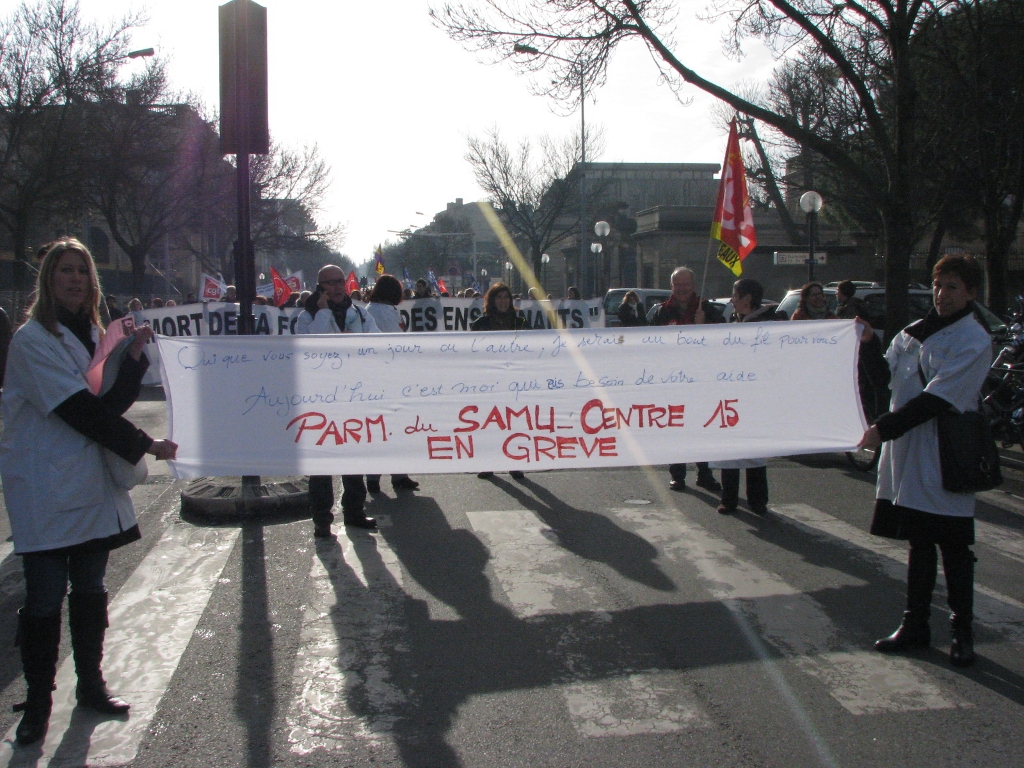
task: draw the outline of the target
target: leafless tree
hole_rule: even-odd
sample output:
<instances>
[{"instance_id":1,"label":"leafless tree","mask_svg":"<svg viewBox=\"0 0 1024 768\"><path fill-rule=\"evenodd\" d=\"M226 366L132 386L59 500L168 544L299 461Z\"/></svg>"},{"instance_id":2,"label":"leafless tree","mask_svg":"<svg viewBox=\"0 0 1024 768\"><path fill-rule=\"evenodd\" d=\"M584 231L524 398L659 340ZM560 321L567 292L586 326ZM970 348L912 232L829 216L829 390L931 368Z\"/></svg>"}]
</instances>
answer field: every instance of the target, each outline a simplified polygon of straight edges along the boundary
<instances>
[{"instance_id":1,"label":"leafless tree","mask_svg":"<svg viewBox=\"0 0 1024 768\"><path fill-rule=\"evenodd\" d=\"M42 0L34 4L25 3L0 24L0 225L9 232L14 247L16 288L24 288L27 282L28 238L32 226L47 216L79 206L82 177L83 106L109 97L120 67L127 59L129 33L144 20L138 15L129 14L105 27L84 21L77 3L66 0Z\"/></svg>"},{"instance_id":2,"label":"leafless tree","mask_svg":"<svg viewBox=\"0 0 1024 768\"><path fill-rule=\"evenodd\" d=\"M861 117L863 131L880 166L866 162L850 143L817 131L790 115L750 100L712 80L686 63L686 53L678 52L669 30L677 5L666 0L481 0L473 3L448 3L432 7L431 16L451 37L469 47L525 70L549 68L555 73L555 83L538 89L556 98L572 99L582 78L592 90L603 83L612 51L625 39L637 36L647 44L667 81L679 89L688 84L715 96L737 111L774 128L828 162L861 190L877 211L883 228L887 285L887 330L892 333L907 321L910 257L918 236L913 190L918 121L911 41L922 24L969 0L756 0L712 0L706 17L730 21L730 31L724 42L728 53L739 56L745 39L757 38L782 57L810 48L834 66L835 83L829 98L845 100ZM514 52L515 44L529 46L551 55L543 57Z\"/></svg>"},{"instance_id":3,"label":"leafless tree","mask_svg":"<svg viewBox=\"0 0 1024 768\"><path fill-rule=\"evenodd\" d=\"M473 170L477 182L488 196L496 211L514 239L527 246L535 274L541 274L541 256L551 244L577 231L580 225L577 176L581 154L580 134L558 139L543 135L535 142L528 138L522 139L516 148L510 147L501 136L497 127L491 127L483 137L468 136L466 158ZM604 143L603 134L599 129L587 134L587 151L592 158L599 155ZM595 203L598 195L591 194L591 200Z\"/></svg>"}]
</instances>

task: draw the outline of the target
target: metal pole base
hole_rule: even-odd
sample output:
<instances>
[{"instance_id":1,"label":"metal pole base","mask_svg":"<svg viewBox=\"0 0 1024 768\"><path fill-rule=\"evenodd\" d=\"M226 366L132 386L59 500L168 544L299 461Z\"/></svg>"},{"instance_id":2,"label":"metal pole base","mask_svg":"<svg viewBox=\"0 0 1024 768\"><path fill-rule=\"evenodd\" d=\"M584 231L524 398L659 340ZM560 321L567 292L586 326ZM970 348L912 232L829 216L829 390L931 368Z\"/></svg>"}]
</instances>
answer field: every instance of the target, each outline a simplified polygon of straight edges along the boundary
<instances>
[{"instance_id":1,"label":"metal pole base","mask_svg":"<svg viewBox=\"0 0 1024 768\"><path fill-rule=\"evenodd\" d=\"M278 519L301 519L310 515L308 492L308 480L304 478L289 478L276 482L261 483L259 476L248 476L240 478L201 478L190 482L181 493L181 515L183 519L212 522L253 522Z\"/></svg>"}]
</instances>

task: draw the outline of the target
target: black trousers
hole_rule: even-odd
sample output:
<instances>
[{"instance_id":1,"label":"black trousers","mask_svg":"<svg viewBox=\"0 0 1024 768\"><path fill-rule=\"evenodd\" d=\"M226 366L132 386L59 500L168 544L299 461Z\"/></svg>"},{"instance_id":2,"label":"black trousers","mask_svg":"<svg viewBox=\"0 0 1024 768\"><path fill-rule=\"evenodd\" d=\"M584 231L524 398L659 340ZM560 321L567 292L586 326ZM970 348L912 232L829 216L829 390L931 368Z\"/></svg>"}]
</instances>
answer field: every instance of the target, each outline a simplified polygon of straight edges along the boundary
<instances>
[{"instance_id":1,"label":"black trousers","mask_svg":"<svg viewBox=\"0 0 1024 768\"><path fill-rule=\"evenodd\" d=\"M747 501L750 506L766 506L768 501L767 467L746 468ZM722 505L728 507L737 507L739 497L740 469L721 469L721 483L723 488L721 498Z\"/></svg>"},{"instance_id":2,"label":"black trousers","mask_svg":"<svg viewBox=\"0 0 1024 768\"><path fill-rule=\"evenodd\" d=\"M685 481L687 470L687 465L685 464L673 464L669 465L670 476L673 481ZM712 474L707 462L696 462L698 478L705 477Z\"/></svg>"},{"instance_id":3,"label":"black trousers","mask_svg":"<svg viewBox=\"0 0 1024 768\"><path fill-rule=\"evenodd\" d=\"M334 504L333 476L309 476L309 495L313 521L315 525L329 525L334 521L334 516L331 511ZM342 475L343 488L342 503L343 516L348 517L360 513L364 508L367 491L362 475Z\"/></svg>"},{"instance_id":4,"label":"black trousers","mask_svg":"<svg viewBox=\"0 0 1024 768\"><path fill-rule=\"evenodd\" d=\"M938 543L911 538L908 566L907 610L916 618L927 621L937 574L938 555L937 548L941 552L947 588L947 599L949 607L958 620L969 625L973 617L973 579L975 558L968 545L962 541L942 541Z\"/></svg>"}]
</instances>

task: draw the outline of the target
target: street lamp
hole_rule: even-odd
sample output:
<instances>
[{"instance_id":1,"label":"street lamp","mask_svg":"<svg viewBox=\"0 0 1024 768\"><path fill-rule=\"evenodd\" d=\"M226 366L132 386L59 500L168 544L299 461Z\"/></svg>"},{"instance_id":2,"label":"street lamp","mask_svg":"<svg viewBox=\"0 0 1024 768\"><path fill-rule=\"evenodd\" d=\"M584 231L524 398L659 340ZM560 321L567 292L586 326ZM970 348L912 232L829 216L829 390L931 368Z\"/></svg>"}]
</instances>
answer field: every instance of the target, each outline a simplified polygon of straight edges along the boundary
<instances>
[{"instance_id":1,"label":"street lamp","mask_svg":"<svg viewBox=\"0 0 1024 768\"><path fill-rule=\"evenodd\" d=\"M809 244L809 255L807 260L808 270L808 282L814 282L814 272L815 256L814 252L816 231L816 217L823 205L823 200L820 194L815 191L807 191L801 197L799 202L800 208L806 213Z\"/></svg>"},{"instance_id":2,"label":"street lamp","mask_svg":"<svg viewBox=\"0 0 1024 768\"><path fill-rule=\"evenodd\" d=\"M545 291L547 291L546 280L546 272L547 266L550 261L550 257L547 253L543 253L541 257L542 271L542 283Z\"/></svg>"},{"instance_id":3,"label":"street lamp","mask_svg":"<svg viewBox=\"0 0 1024 768\"><path fill-rule=\"evenodd\" d=\"M599 255L595 273L595 294L602 295L607 286L606 268L610 263L608 256L603 255ZM602 254L604 239L609 235L611 228L608 222L602 220L595 223L594 230L596 236L601 239L601 244L602 248L597 253ZM600 281L598 277L600 274Z\"/></svg>"},{"instance_id":4,"label":"street lamp","mask_svg":"<svg viewBox=\"0 0 1024 768\"><path fill-rule=\"evenodd\" d=\"M591 287L592 295L598 295L598 273L599 269L597 265L600 263L601 258L601 254L603 250L603 244L599 243L591 243L590 248L591 251L594 255L594 278Z\"/></svg>"},{"instance_id":5,"label":"street lamp","mask_svg":"<svg viewBox=\"0 0 1024 768\"><path fill-rule=\"evenodd\" d=\"M513 264L509 261L505 261L505 268L507 275L507 284L511 292L512 288Z\"/></svg>"},{"instance_id":6,"label":"street lamp","mask_svg":"<svg viewBox=\"0 0 1024 768\"><path fill-rule=\"evenodd\" d=\"M581 153L579 189L580 207L580 248L576 273L578 279L586 259L586 246L587 240L586 225L586 142L585 105L585 80L582 66L576 62L553 54L541 51L531 46L517 43L513 47L513 52L533 56L542 56L565 62L578 68L580 87Z\"/></svg>"}]
</instances>

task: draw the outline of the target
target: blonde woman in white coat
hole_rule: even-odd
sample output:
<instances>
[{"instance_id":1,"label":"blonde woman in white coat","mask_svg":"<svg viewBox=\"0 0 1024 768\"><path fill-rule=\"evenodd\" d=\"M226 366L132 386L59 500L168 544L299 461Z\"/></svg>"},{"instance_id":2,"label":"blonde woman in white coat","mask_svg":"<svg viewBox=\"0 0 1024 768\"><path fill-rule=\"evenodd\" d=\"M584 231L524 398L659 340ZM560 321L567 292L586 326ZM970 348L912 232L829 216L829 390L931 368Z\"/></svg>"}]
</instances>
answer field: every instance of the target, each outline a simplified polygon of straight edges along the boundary
<instances>
[{"instance_id":1,"label":"blonde woman in white coat","mask_svg":"<svg viewBox=\"0 0 1024 768\"><path fill-rule=\"evenodd\" d=\"M108 691L100 667L107 616L107 595L104 578L109 551L141 538L130 497L107 469L103 448L135 465L147 452L159 459L174 459L177 445L167 440L154 440L121 416L138 396L148 361L141 351L153 332L147 327L137 328L112 387L100 397L90 392L85 375L102 333L98 312L100 293L95 265L87 249L74 238L53 243L42 261L29 320L16 331L10 347L3 403L5 429L0 443L0 472L17 555L22 555L26 589L26 602L19 614L19 645L28 689L27 700L15 708L25 713L16 731L19 744L37 741L46 734L59 649L62 605L70 582L69 623L78 684L75 692L79 704L109 715L125 714L130 707Z\"/></svg>"}]
</instances>

